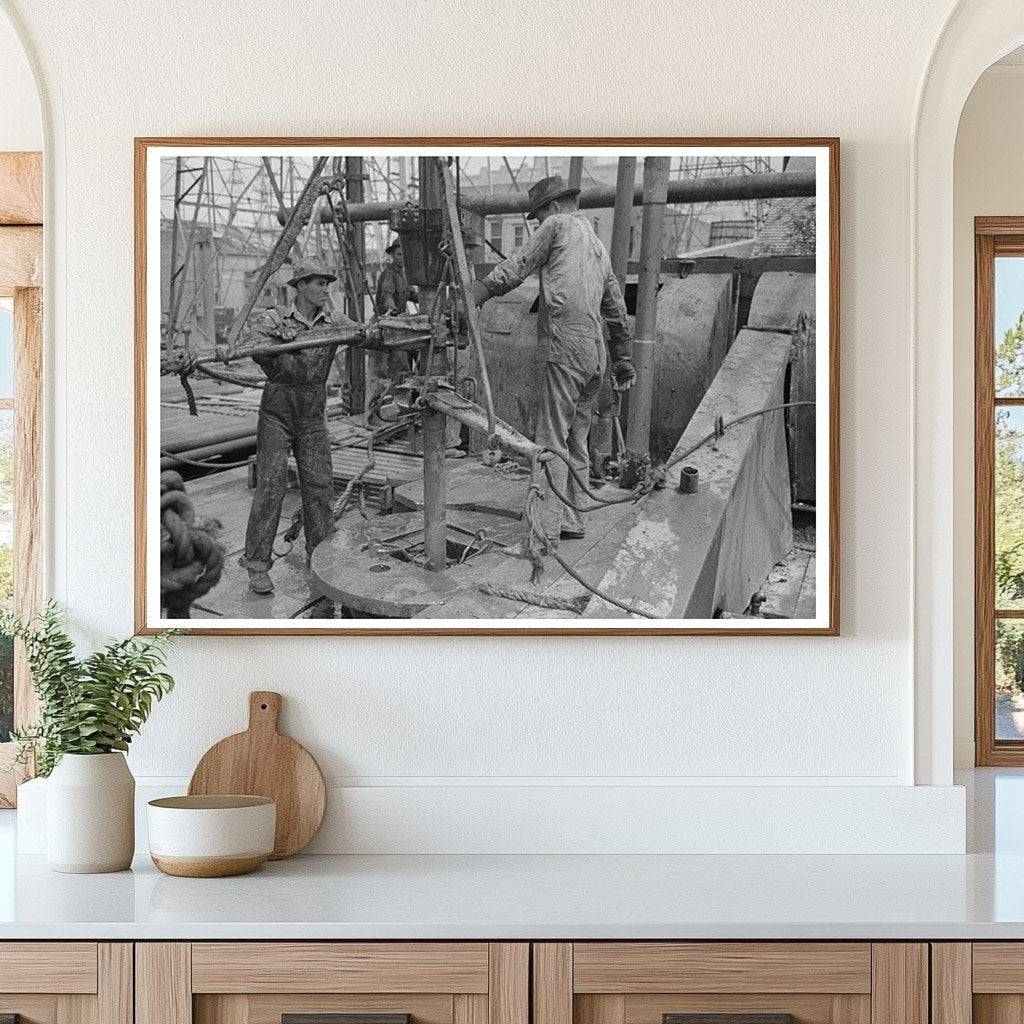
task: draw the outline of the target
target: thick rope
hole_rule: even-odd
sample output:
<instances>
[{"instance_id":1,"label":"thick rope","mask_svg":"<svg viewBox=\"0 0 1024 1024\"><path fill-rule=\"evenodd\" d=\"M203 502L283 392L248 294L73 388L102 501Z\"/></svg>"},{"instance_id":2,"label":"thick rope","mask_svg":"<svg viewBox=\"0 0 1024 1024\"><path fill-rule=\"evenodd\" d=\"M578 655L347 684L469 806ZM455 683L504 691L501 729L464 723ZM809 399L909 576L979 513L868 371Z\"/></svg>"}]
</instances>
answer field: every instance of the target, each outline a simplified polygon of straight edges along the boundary
<instances>
[{"instance_id":1,"label":"thick rope","mask_svg":"<svg viewBox=\"0 0 1024 1024\"><path fill-rule=\"evenodd\" d=\"M520 588L502 587L491 584L483 583L477 589L484 594L504 598L511 601L533 605L539 607L573 612L578 615L582 614L590 600L590 595L579 595L575 597L562 597Z\"/></svg>"},{"instance_id":2,"label":"thick rope","mask_svg":"<svg viewBox=\"0 0 1024 1024\"><path fill-rule=\"evenodd\" d=\"M161 448L160 452L161 457L171 460L181 465L195 468L224 470L238 468L248 464L249 459L229 463L189 459Z\"/></svg>"},{"instance_id":3,"label":"thick rope","mask_svg":"<svg viewBox=\"0 0 1024 1024\"><path fill-rule=\"evenodd\" d=\"M592 594L628 613L655 620L660 616L613 597L585 579L560 555L556 547L552 545L543 528L536 509L536 504L539 499L540 489L535 485L531 485L525 512L530 531L531 538L535 538L540 548L554 559L568 575ZM533 581L536 582L536 566Z\"/></svg>"},{"instance_id":4,"label":"thick rope","mask_svg":"<svg viewBox=\"0 0 1024 1024\"><path fill-rule=\"evenodd\" d=\"M177 472L168 470L161 473L161 603L170 618L190 618L191 604L215 586L221 578L225 555L224 546L215 538L222 525L217 520L197 518L182 478Z\"/></svg>"}]
</instances>

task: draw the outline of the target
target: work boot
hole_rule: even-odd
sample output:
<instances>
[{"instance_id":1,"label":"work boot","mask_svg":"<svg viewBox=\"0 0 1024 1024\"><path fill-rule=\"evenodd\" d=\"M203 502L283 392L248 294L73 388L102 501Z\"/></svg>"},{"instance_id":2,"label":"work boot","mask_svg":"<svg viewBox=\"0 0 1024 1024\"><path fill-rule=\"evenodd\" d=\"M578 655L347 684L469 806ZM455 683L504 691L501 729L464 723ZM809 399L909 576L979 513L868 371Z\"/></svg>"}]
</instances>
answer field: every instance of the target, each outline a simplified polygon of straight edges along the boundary
<instances>
[{"instance_id":1,"label":"work boot","mask_svg":"<svg viewBox=\"0 0 1024 1024\"><path fill-rule=\"evenodd\" d=\"M262 569L248 568L249 582L249 587L254 593L262 595L269 594L274 591L274 585L268 571Z\"/></svg>"}]
</instances>

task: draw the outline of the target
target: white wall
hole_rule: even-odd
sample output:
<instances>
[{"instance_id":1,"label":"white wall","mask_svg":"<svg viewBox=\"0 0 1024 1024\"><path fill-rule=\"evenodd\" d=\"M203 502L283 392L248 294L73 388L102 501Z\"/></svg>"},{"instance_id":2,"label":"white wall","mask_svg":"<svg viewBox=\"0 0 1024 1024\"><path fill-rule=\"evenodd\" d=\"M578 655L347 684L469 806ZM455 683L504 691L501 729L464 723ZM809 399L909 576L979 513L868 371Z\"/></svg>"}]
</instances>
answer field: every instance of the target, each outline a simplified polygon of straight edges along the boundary
<instances>
[{"instance_id":1,"label":"white wall","mask_svg":"<svg viewBox=\"0 0 1024 1024\"><path fill-rule=\"evenodd\" d=\"M43 147L43 128L38 94L24 50L7 16L0 9L0 151L40 151Z\"/></svg>"},{"instance_id":2,"label":"white wall","mask_svg":"<svg viewBox=\"0 0 1024 1024\"><path fill-rule=\"evenodd\" d=\"M286 693L288 728L306 741L336 785L421 789L424 807L463 786L649 782L692 785L907 786L913 781L911 382L908 161L915 94L947 0L901 4L711 0L696 17L686 5L657 0L632 12L596 1L564 8L519 0L488 10L445 2L315 4L305 17L272 0L202 6L189 2L52 5L6 0L39 63L51 111L48 275L52 410L49 422L51 585L86 635L126 634L132 627L132 145L134 135L554 134L837 135L843 139L842 429L842 637L838 639L500 639L198 638L179 641L173 667L180 685L133 749L132 766L141 776L181 778L208 744L241 723L245 692L262 686Z\"/></svg>"},{"instance_id":3,"label":"white wall","mask_svg":"<svg viewBox=\"0 0 1024 1024\"><path fill-rule=\"evenodd\" d=\"M1010 64L992 67L980 77L965 105L957 136L954 167L954 305L955 311L954 344L955 462L954 471L955 517L955 576L968 584L954 590L954 669L955 747L957 767L968 767L974 764L974 594L969 584L974 574L974 217L989 215L1024 215L1024 65Z\"/></svg>"}]
</instances>

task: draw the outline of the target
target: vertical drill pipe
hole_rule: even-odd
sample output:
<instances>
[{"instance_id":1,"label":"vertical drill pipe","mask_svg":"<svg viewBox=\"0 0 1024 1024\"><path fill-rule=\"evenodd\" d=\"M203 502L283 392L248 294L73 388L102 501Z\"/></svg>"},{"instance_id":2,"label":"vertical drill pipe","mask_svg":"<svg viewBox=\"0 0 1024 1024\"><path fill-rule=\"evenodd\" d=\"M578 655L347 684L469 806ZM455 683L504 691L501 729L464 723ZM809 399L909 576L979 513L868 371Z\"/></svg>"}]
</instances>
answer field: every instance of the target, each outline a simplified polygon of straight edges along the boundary
<instances>
[{"instance_id":1,"label":"vertical drill pipe","mask_svg":"<svg viewBox=\"0 0 1024 1024\"><path fill-rule=\"evenodd\" d=\"M583 166L583 157L571 157L569 164L568 180L567 184L569 188L581 189Z\"/></svg>"},{"instance_id":2,"label":"vertical drill pipe","mask_svg":"<svg viewBox=\"0 0 1024 1024\"><path fill-rule=\"evenodd\" d=\"M465 301L470 338L476 359L485 408L488 415L488 428L489 438L495 434L495 414L491 386L481 339L478 309L472 299L472 278L466 256L458 210L456 185L450 168L442 161L440 166L443 177L444 201L451 233L457 273L461 291Z\"/></svg>"},{"instance_id":3,"label":"vertical drill pipe","mask_svg":"<svg viewBox=\"0 0 1024 1024\"><path fill-rule=\"evenodd\" d=\"M424 483L424 538L427 568L433 571L443 571L447 565L446 530L446 494L445 469L447 418L445 414L426 407L422 415L424 456L423 461ZM433 157L420 157L419 162L419 203L422 210L439 209L442 205L442 182L439 160ZM433 366L424 366L425 375L444 373L447 368L447 357L443 346L434 346ZM420 287L420 310L432 310L436 288Z\"/></svg>"},{"instance_id":4,"label":"vertical drill pipe","mask_svg":"<svg viewBox=\"0 0 1024 1024\"><path fill-rule=\"evenodd\" d=\"M366 370L364 353L353 350L348 353L348 378L351 408L358 410L364 408L366 399ZM359 156L345 156L346 187L345 192L346 202L359 203L364 202L363 158ZM364 298L362 273L356 274L353 269L351 276L351 302L349 315L359 323L365 320ZM365 230L363 224L350 228L356 266L365 267Z\"/></svg>"},{"instance_id":5,"label":"vertical drill pipe","mask_svg":"<svg viewBox=\"0 0 1024 1024\"><path fill-rule=\"evenodd\" d=\"M670 157L646 157L644 163L642 228L635 335L632 348L636 380L630 395L626 434L627 447L630 452L643 455L649 452L651 410L653 397L656 341L656 318L664 216L667 197Z\"/></svg>"},{"instance_id":6,"label":"vertical drill pipe","mask_svg":"<svg viewBox=\"0 0 1024 1024\"><path fill-rule=\"evenodd\" d=\"M636 157L620 157L618 161L612 232L609 255L613 272L624 295L628 260L630 255L630 241L636 172ZM616 430L620 401L619 395L612 388L610 379L606 374L598 399L598 416L591 435L591 449L599 457L612 455L613 439L622 453L622 445L617 441L622 429Z\"/></svg>"}]
</instances>

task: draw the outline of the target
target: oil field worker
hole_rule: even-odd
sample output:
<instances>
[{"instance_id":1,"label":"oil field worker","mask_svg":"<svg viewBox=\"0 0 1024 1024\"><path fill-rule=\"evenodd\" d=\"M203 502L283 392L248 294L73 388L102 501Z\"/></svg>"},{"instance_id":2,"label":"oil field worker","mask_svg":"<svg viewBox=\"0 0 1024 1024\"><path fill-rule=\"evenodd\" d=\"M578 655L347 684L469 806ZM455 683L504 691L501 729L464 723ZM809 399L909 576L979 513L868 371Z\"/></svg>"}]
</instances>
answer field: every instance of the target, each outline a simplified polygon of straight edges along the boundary
<instances>
[{"instance_id":1,"label":"oil field worker","mask_svg":"<svg viewBox=\"0 0 1024 1024\"><path fill-rule=\"evenodd\" d=\"M590 466L587 443L591 420L606 366L605 324L608 330L607 348L615 387L626 391L636 378L630 355L630 335L626 306L606 250L586 217L579 212L578 189L569 188L558 175L545 178L529 189L530 217L541 224L522 248L474 285L473 300L480 306L489 298L514 290L531 274L539 274L542 300L538 320L538 341L546 351L546 366L540 394L535 441L566 456L585 480ZM543 505L543 526L550 541L556 545L559 538L582 538L585 526L580 512L565 506L549 491ZM555 486L577 506L586 501L560 459L550 463Z\"/></svg>"},{"instance_id":2,"label":"oil field worker","mask_svg":"<svg viewBox=\"0 0 1024 1024\"><path fill-rule=\"evenodd\" d=\"M326 422L326 383L337 345L327 345L283 354L254 357L266 375L257 426L256 489L248 521L244 555L240 562L248 571L250 588L260 595L274 591L269 573L274 541L280 525L282 503L287 484L289 452L294 453L301 495L303 527L307 559L317 545L334 532L331 447ZM329 305L328 286L337 277L316 260L297 261L289 285L296 289L293 304L269 309L258 318L246 343L265 346L300 340L309 331L353 323Z\"/></svg>"},{"instance_id":3,"label":"oil field worker","mask_svg":"<svg viewBox=\"0 0 1024 1024\"><path fill-rule=\"evenodd\" d=\"M404 256L400 239L395 239L384 249L391 261L384 267L378 279L374 304L375 313L379 316L384 315L405 314L408 301L414 300L405 273Z\"/></svg>"}]
</instances>

